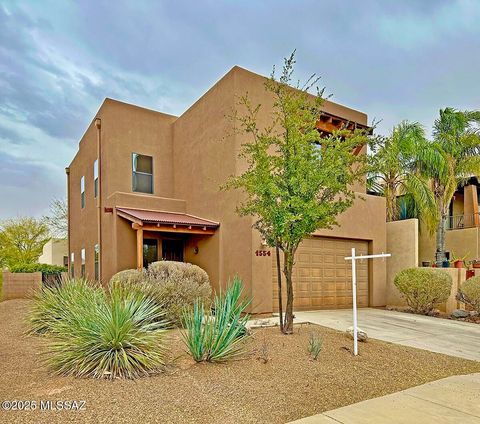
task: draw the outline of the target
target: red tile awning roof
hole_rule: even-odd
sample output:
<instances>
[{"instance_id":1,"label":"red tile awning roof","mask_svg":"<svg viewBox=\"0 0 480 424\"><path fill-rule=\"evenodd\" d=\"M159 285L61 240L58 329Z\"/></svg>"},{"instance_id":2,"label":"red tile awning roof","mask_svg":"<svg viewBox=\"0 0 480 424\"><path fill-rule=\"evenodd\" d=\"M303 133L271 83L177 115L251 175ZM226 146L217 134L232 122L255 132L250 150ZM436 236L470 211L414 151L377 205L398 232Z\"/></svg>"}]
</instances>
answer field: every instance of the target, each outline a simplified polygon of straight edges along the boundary
<instances>
[{"instance_id":1,"label":"red tile awning roof","mask_svg":"<svg viewBox=\"0 0 480 424\"><path fill-rule=\"evenodd\" d=\"M116 207L117 213L120 212L121 216L133 222L137 222L153 224L172 225L178 225L182 226L208 228L213 229L218 228L220 224L217 222L183 213L135 209Z\"/></svg>"}]
</instances>

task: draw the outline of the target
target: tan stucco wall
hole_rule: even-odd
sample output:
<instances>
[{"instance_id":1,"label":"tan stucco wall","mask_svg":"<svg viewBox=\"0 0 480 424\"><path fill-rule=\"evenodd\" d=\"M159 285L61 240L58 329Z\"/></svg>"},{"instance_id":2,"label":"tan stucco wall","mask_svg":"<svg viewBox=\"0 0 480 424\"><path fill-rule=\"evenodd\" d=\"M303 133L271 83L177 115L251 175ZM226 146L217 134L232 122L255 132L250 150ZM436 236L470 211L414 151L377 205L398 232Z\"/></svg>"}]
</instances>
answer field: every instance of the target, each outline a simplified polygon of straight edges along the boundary
<instances>
[{"instance_id":1,"label":"tan stucco wall","mask_svg":"<svg viewBox=\"0 0 480 424\"><path fill-rule=\"evenodd\" d=\"M418 219L410 219L399 221L389 222L386 224L387 236L387 252L393 255L387 261L387 305L393 305L397 306L405 304L399 292L394 284L394 277L402 270L408 268L413 268L418 266Z\"/></svg>"},{"instance_id":2,"label":"tan stucco wall","mask_svg":"<svg viewBox=\"0 0 480 424\"><path fill-rule=\"evenodd\" d=\"M39 258L37 262L46 264L62 266L64 265L64 256L68 256L68 239L51 239L44 245L42 254Z\"/></svg>"},{"instance_id":3,"label":"tan stucco wall","mask_svg":"<svg viewBox=\"0 0 480 424\"><path fill-rule=\"evenodd\" d=\"M466 256L468 260L476 259L479 258L480 250L479 228L466 228L468 229L448 230L446 232L446 250L458 257ZM419 261L420 265L424 261L429 261L433 263L436 249L435 244L435 235L429 235L427 231L420 231L419 240Z\"/></svg>"},{"instance_id":4,"label":"tan stucco wall","mask_svg":"<svg viewBox=\"0 0 480 424\"><path fill-rule=\"evenodd\" d=\"M1 297L2 300L25 298L30 298L34 293L36 291L42 287L42 272L26 273L17 273L3 272L3 281Z\"/></svg>"}]
</instances>

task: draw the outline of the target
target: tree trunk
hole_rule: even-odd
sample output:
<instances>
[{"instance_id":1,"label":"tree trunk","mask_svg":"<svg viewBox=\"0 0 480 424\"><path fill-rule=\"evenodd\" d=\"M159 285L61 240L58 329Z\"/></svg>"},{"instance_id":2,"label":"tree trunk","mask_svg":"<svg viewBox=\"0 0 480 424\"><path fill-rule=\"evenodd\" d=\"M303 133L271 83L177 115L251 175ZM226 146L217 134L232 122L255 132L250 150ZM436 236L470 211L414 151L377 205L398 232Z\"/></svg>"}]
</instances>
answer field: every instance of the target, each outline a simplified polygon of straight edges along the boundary
<instances>
[{"instance_id":1,"label":"tree trunk","mask_svg":"<svg viewBox=\"0 0 480 424\"><path fill-rule=\"evenodd\" d=\"M442 266L442 262L446 260L445 247L445 243L446 213L444 209L443 201L440 198L438 207L439 209L439 221L437 226L436 235L436 260L437 266Z\"/></svg>"},{"instance_id":2,"label":"tree trunk","mask_svg":"<svg viewBox=\"0 0 480 424\"><path fill-rule=\"evenodd\" d=\"M294 252L284 251L284 273L286 281L287 297L287 301L285 313L285 317L283 330L284 334L293 334L293 287L292 274L294 259Z\"/></svg>"},{"instance_id":3,"label":"tree trunk","mask_svg":"<svg viewBox=\"0 0 480 424\"><path fill-rule=\"evenodd\" d=\"M279 313L279 317L280 329L282 333L284 331L283 318L283 312L282 291L282 279L281 275L280 258L280 252L278 246L276 246L276 256L277 270L278 292L279 299L278 301Z\"/></svg>"}]
</instances>

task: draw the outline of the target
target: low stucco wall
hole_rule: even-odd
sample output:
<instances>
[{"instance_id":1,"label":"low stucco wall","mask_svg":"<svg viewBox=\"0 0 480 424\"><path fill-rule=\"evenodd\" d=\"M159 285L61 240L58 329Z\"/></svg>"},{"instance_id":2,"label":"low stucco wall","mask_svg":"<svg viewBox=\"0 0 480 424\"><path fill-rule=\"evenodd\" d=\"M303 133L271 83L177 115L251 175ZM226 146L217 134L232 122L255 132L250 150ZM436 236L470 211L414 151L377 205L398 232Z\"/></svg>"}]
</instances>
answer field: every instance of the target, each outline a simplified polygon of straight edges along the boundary
<instances>
[{"instance_id":1,"label":"low stucco wall","mask_svg":"<svg viewBox=\"0 0 480 424\"><path fill-rule=\"evenodd\" d=\"M29 298L35 290L41 288L42 282L42 272L26 273L17 273L3 272L3 277L2 300L6 300L20 298Z\"/></svg>"},{"instance_id":2,"label":"low stucco wall","mask_svg":"<svg viewBox=\"0 0 480 424\"><path fill-rule=\"evenodd\" d=\"M480 235L479 228L464 228L466 229L446 230L445 240L446 250L458 257L464 257L468 260L476 259L480 258ZM430 235L426 230L420 231L419 240L419 263L426 261L434 262L435 252L436 248L435 243L435 235Z\"/></svg>"},{"instance_id":3,"label":"low stucco wall","mask_svg":"<svg viewBox=\"0 0 480 424\"><path fill-rule=\"evenodd\" d=\"M387 237L387 253L393 255L387 259L387 305L403 306L405 304L400 293L394 285L394 278L401 270L418 266L418 219L405 220L390 222L386 223Z\"/></svg>"}]
</instances>

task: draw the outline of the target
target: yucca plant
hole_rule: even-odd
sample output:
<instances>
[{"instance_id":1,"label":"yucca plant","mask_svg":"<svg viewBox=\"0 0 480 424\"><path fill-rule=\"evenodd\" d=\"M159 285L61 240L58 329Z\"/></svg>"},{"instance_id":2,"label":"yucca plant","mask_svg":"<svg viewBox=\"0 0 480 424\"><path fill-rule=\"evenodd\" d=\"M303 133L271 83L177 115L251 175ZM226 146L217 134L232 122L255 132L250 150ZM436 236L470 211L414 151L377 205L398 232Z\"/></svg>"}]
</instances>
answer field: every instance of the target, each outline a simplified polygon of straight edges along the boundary
<instances>
[{"instance_id":1,"label":"yucca plant","mask_svg":"<svg viewBox=\"0 0 480 424\"><path fill-rule=\"evenodd\" d=\"M205 314L205 307L202 301L195 301L193 309L184 310L183 320L185 330L182 334L188 349L195 361L221 362L237 358L243 355L245 348L245 341L248 336L246 326L249 316L245 311L252 299L242 299L243 287L241 279L236 276L228 286L226 292L215 296L214 303L214 313Z\"/></svg>"},{"instance_id":2,"label":"yucca plant","mask_svg":"<svg viewBox=\"0 0 480 424\"><path fill-rule=\"evenodd\" d=\"M103 289L97 285L84 279L64 279L60 286L43 287L34 294L33 301L33 305L28 316L29 330L29 334L44 334L49 332L54 324L59 320L65 317L65 314L69 314L81 308L94 309L102 301L104 294Z\"/></svg>"},{"instance_id":3,"label":"yucca plant","mask_svg":"<svg viewBox=\"0 0 480 424\"><path fill-rule=\"evenodd\" d=\"M49 345L47 362L56 373L64 375L72 375L82 377L107 378L136 378L157 372L163 368L166 350L165 343L165 325L163 321L163 312L162 307L138 291L130 291L115 284L101 299L95 308L77 308L70 312L65 312L63 316L51 325L51 341Z\"/></svg>"}]
</instances>

